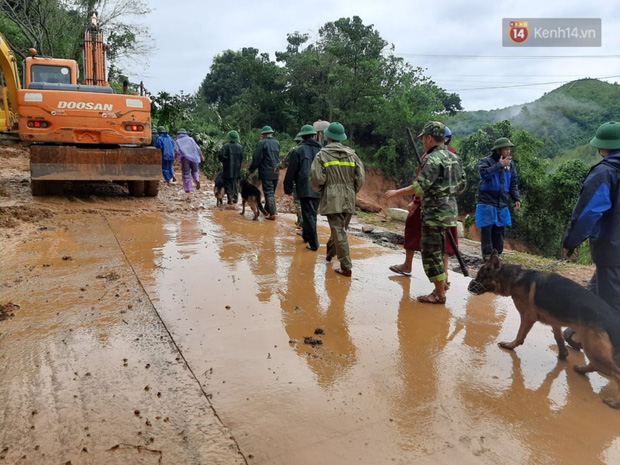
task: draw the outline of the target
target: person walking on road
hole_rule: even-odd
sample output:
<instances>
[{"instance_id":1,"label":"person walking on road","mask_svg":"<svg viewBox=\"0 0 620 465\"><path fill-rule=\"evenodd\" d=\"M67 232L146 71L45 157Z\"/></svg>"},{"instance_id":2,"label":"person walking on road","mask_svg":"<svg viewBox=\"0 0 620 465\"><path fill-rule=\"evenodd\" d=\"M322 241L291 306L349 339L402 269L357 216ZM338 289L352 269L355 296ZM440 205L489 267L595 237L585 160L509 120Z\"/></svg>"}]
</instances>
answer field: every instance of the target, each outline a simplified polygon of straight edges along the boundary
<instances>
[{"instance_id":1,"label":"person walking on road","mask_svg":"<svg viewBox=\"0 0 620 465\"><path fill-rule=\"evenodd\" d=\"M265 198L265 208L268 213L267 220L276 220L277 211L275 199L275 193L279 178L279 174L277 169L280 163L280 144L273 136L274 130L269 126L264 126L261 132L261 139L255 149L252 161L249 170L250 175L257 170L262 184L263 194Z\"/></svg>"},{"instance_id":2,"label":"person walking on road","mask_svg":"<svg viewBox=\"0 0 620 465\"><path fill-rule=\"evenodd\" d=\"M156 142L156 146L162 153L162 172L165 183L176 182L176 179L173 167L176 144L173 138L169 136L168 132L164 126L159 126L157 129L158 136Z\"/></svg>"},{"instance_id":3,"label":"person walking on road","mask_svg":"<svg viewBox=\"0 0 620 465\"><path fill-rule=\"evenodd\" d=\"M182 171L183 187L185 192L189 193L193 192L193 185L192 181L194 181L196 189L200 190L199 163L204 160L203 154L194 139L188 135L186 130L181 128L177 132L177 146L175 152L175 159L180 159L181 163Z\"/></svg>"},{"instance_id":4,"label":"person walking on road","mask_svg":"<svg viewBox=\"0 0 620 465\"><path fill-rule=\"evenodd\" d=\"M277 168L278 174L281 170L285 170L288 168L291 154L302 142L302 136L298 133L294 139L296 145L290 149L288 153L281 161ZM301 230L303 221L302 215L301 204L297 195L297 191L294 184L292 192L293 200L295 205L296 223L296 227ZM298 232L299 236L302 234Z\"/></svg>"},{"instance_id":5,"label":"person walking on road","mask_svg":"<svg viewBox=\"0 0 620 465\"><path fill-rule=\"evenodd\" d=\"M415 194L422 196L422 233L421 244L422 260L425 273L429 279L435 286L435 290L429 294L417 297L418 302L434 304L444 304L446 300L446 289L445 282L447 278L444 262L447 229L456 226L458 211L455 197L466 189L465 173L460 158L455 154L450 152L444 144L445 138L445 127L441 122L429 121L424 126L418 137L422 139L427 156L419 175L413 184L412 189Z\"/></svg>"},{"instance_id":6,"label":"person walking on road","mask_svg":"<svg viewBox=\"0 0 620 465\"><path fill-rule=\"evenodd\" d=\"M563 239L564 256L569 259L579 245L588 239L592 259L596 267L595 272L587 288L608 303L620 315L620 122L608 122L599 127L594 138L590 141L590 145L598 150L603 159L591 169L583 183L580 197L573 211L570 224ZM580 336L568 328L564 332L566 342L575 349L581 349Z\"/></svg>"},{"instance_id":7,"label":"person walking on road","mask_svg":"<svg viewBox=\"0 0 620 465\"><path fill-rule=\"evenodd\" d=\"M356 205L356 195L363 186L365 179L364 167L361 161L353 149L342 144L347 138L343 125L337 122L332 122L324 133L327 143L318 153L315 157L311 167L311 184L315 191L321 194L319 213L326 216L330 227L331 233L327 246L326 261L331 261L333 257L337 256L341 267L334 272L346 277L352 277L352 265L347 234L346 232Z\"/></svg>"},{"instance_id":8,"label":"person walking on road","mask_svg":"<svg viewBox=\"0 0 620 465\"><path fill-rule=\"evenodd\" d=\"M515 205L515 212L521 208L520 195L518 187L518 176L516 168L512 160L511 151L515 145L507 138L503 137L496 140L490 154L480 160L479 165L480 184L479 186L478 203L475 216L477 226L481 233L481 249L483 260L487 261L494 249L500 254L503 252L506 227L512 225L509 207L511 198Z\"/></svg>"},{"instance_id":9,"label":"person walking on road","mask_svg":"<svg viewBox=\"0 0 620 465\"><path fill-rule=\"evenodd\" d=\"M302 217L302 239L308 244L307 249L313 251L318 251L319 245L317 230L317 213L321 197L312 187L310 180L311 167L316 155L321 149L320 144L315 140L317 133L311 125L306 125L301 128L299 135L302 139L301 144L291 152L283 185L285 194L290 195L295 191L300 202Z\"/></svg>"},{"instance_id":10,"label":"person walking on road","mask_svg":"<svg viewBox=\"0 0 620 465\"><path fill-rule=\"evenodd\" d=\"M241 168L244 158L243 147L239 144L240 139L238 131L232 130L227 133L228 143L224 144L218 156L219 161L222 162L223 168L222 172L224 187L227 197L227 203L230 205L238 202L239 183Z\"/></svg>"},{"instance_id":11,"label":"person walking on road","mask_svg":"<svg viewBox=\"0 0 620 465\"><path fill-rule=\"evenodd\" d=\"M415 251L421 251L422 223L421 205L423 196L414 195L413 185L396 190L389 190L385 192L384 197L386 199L403 196L413 195L412 201L408 205L409 212L405 223L404 238L405 260L403 264L390 265L389 270L395 273L403 276L410 277L412 272L412 268ZM449 256L455 254L456 252L450 240L446 240L444 259L444 267L446 275L445 288L449 289L450 285L448 277L448 272ZM448 151L456 155L458 153L449 144L451 133L447 125L445 128L446 132L445 145ZM458 231L455 225L450 230L458 248ZM418 166L418 168L415 179L420 175L422 165ZM426 151L421 157L422 164L428 155Z\"/></svg>"}]
</instances>

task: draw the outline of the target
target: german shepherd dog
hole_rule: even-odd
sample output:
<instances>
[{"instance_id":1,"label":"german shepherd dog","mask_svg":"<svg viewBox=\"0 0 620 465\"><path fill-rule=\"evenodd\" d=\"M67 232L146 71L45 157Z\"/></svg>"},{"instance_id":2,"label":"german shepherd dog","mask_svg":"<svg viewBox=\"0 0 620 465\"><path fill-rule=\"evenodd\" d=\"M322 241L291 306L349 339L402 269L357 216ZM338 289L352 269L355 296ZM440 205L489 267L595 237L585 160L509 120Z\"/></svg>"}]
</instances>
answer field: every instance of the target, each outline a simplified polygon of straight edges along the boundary
<instances>
[{"instance_id":1,"label":"german shepherd dog","mask_svg":"<svg viewBox=\"0 0 620 465\"><path fill-rule=\"evenodd\" d=\"M214 187L214 194L216 198L216 206L223 206L224 184L223 172L221 170L216 177Z\"/></svg>"},{"instance_id":2,"label":"german shepherd dog","mask_svg":"<svg viewBox=\"0 0 620 465\"><path fill-rule=\"evenodd\" d=\"M268 212L264 208L261 202L261 194L260 190L246 179L240 179L240 191L242 199L242 212L239 214L244 216L246 203L250 206L254 214L253 220L257 220L259 215L259 211L268 217Z\"/></svg>"},{"instance_id":3,"label":"german shepherd dog","mask_svg":"<svg viewBox=\"0 0 620 465\"><path fill-rule=\"evenodd\" d=\"M571 327L581 338L584 352L589 361L588 365L573 367L580 375L595 371L610 378L617 383L619 391L615 397L603 400L606 404L614 408L620 409L620 316L612 307L599 297L573 281L557 274L526 269L518 265L503 264L495 250L489 260L480 269L475 279L469 283L468 290L477 295L489 292L499 295L512 297L521 318L520 326L515 340L511 342L500 342L498 346L511 350L522 344L534 323L538 321L551 326L558 346L560 359L565 359L568 353L560 327Z\"/></svg>"}]
</instances>

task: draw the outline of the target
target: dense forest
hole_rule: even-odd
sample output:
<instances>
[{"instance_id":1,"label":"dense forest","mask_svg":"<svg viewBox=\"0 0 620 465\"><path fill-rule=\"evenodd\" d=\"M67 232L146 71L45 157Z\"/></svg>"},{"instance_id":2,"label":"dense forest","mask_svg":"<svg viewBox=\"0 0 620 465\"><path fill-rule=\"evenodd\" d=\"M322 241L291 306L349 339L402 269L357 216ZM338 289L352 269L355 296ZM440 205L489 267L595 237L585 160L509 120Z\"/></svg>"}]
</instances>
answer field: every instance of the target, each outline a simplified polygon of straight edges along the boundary
<instances>
[{"instance_id":1,"label":"dense forest","mask_svg":"<svg viewBox=\"0 0 620 465\"><path fill-rule=\"evenodd\" d=\"M285 153L293 146L293 138L301 126L319 119L341 122L347 130L349 141L367 166L375 168L404 185L411 182L417 164L406 130L418 131L428 119L444 121L455 134L453 145L459 151L466 169L469 189L458 201L462 216L475 210L479 159L487 155L495 139L509 136L517 146L514 159L519 171L523 208L515 214L511 236L519 239L532 250L547 256L560 256L561 239L580 191L581 182L598 156L587 144L599 125L609 120L620 120L620 86L584 79L564 85L534 102L494 111L463 112L459 96L439 87L431 77L394 54L394 48L384 40L376 29L355 16L327 22L320 28L313 42L307 34L292 32L286 35L287 48L276 53L274 59L249 44L240 50L224 50L213 59L198 90L193 94L151 93L153 124L166 126L172 132L181 127L187 128L202 146L206 159L203 169L211 177L219 168L217 155L225 133L232 129L239 131L248 159L259 138L260 127L267 125L273 127ZM23 57L28 47L38 47L47 54L79 59L80 37L89 11L106 3L109 12L99 16L106 20L111 62L110 82L117 89L125 78L120 57L137 55L148 32L135 30L125 20L130 11L149 11L144 2L117 1L0 0L0 28L18 54Z\"/></svg>"}]
</instances>

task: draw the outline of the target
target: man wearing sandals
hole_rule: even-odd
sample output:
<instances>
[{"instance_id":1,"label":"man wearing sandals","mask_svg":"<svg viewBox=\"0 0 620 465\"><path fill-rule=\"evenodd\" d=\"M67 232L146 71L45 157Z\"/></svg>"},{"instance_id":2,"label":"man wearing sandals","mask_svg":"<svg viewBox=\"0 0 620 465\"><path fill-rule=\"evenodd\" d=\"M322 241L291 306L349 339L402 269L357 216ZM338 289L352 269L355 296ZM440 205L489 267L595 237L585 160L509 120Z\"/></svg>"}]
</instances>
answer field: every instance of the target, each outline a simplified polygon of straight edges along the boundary
<instances>
[{"instance_id":1,"label":"man wearing sandals","mask_svg":"<svg viewBox=\"0 0 620 465\"><path fill-rule=\"evenodd\" d=\"M412 201L408 204L409 212L405 222L404 239L405 259L404 263L390 266L389 270L402 276L409 277L411 276L414 255L416 251L421 251L421 240L422 230L421 213L420 208L422 204L422 197L418 195L414 195L413 186L409 186L396 190L389 190L384 193L384 199L390 199L396 197L413 196ZM449 283L448 270L449 256L454 255L456 251L450 240L447 240L444 258L444 266L446 274L446 290L449 290ZM458 154L449 144L451 139L451 132L446 125L446 132L445 145L448 151ZM423 164L428 154L424 153L421 157L421 163L417 170L416 177L420 174ZM458 247L458 232L456 226L450 229Z\"/></svg>"},{"instance_id":2,"label":"man wearing sandals","mask_svg":"<svg viewBox=\"0 0 620 465\"><path fill-rule=\"evenodd\" d=\"M464 192L466 185L465 174L459 157L447 150L444 144L446 132L444 124L434 121L428 121L417 138L422 138L423 145L428 155L417 178L413 184L413 192L417 195L422 196L422 231L421 248L422 260L425 273L429 279L435 285L435 289L431 294L419 296L417 300L423 303L444 304L446 300L446 274L444 264L444 259L446 239L446 231L456 225L458 210L455 196Z\"/></svg>"}]
</instances>

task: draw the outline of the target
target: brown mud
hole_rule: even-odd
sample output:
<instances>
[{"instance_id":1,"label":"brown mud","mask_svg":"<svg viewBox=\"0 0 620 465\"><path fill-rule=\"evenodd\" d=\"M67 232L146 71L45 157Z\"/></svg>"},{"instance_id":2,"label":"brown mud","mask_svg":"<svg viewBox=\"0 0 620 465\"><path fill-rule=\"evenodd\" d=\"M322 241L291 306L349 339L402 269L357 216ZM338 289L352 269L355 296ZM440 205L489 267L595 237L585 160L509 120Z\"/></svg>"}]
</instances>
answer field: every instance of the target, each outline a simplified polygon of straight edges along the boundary
<instances>
[{"instance_id":1,"label":"brown mud","mask_svg":"<svg viewBox=\"0 0 620 465\"><path fill-rule=\"evenodd\" d=\"M73 186L62 196L33 198L29 193L28 161L24 149L2 147L0 172L1 302L3 313L13 315L0 323L0 463L221 464L411 463L440 464L620 463L620 413L601 403L602 398L614 394L615 387L598 374L579 376L570 366L583 363L584 355L571 350L567 361L559 361L550 328L536 324L523 346L510 353L497 347L497 341L514 337L520 322L511 300L490 295L470 296L466 290L469 280L453 271L446 306L419 304L414 297L431 290L417 256L411 278L390 275L388 267L403 260L402 251L362 232L359 222L354 225L351 241L353 279L342 278L332 271L339 264L325 262L323 244L317 253L307 251L295 230L290 199L279 202L279 221L253 221L238 214L240 208L216 208L210 184L190 197L177 185L161 186L159 198L131 198L122 185ZM377 205L386 186L376 178L376 192L363 192L362 199ZM320 243L325 244L329 231L324 220L319 221ZM586 280L592 269L576 272Z\"/></svg>"}]
</instances>

